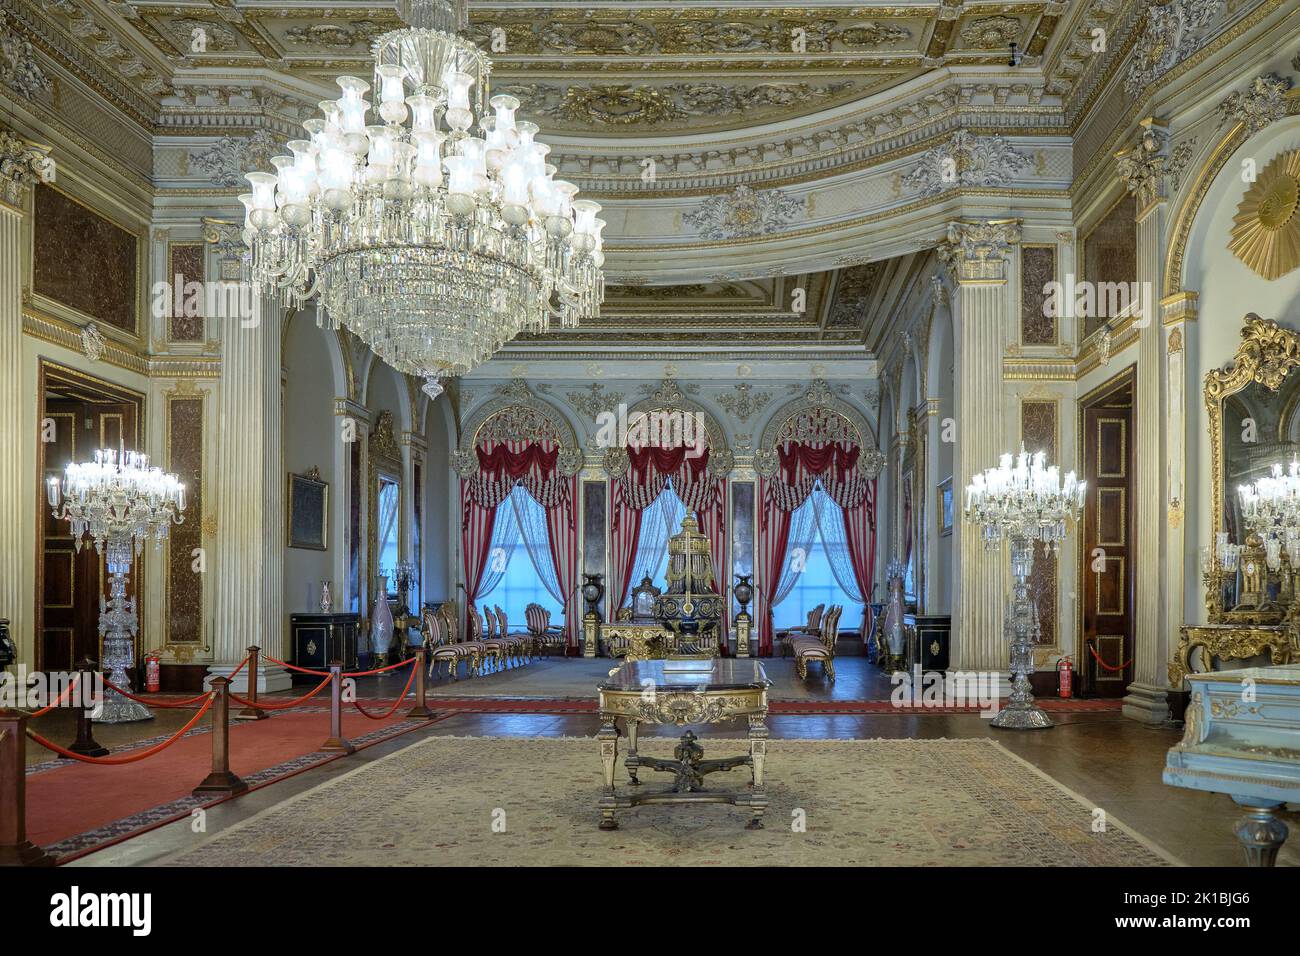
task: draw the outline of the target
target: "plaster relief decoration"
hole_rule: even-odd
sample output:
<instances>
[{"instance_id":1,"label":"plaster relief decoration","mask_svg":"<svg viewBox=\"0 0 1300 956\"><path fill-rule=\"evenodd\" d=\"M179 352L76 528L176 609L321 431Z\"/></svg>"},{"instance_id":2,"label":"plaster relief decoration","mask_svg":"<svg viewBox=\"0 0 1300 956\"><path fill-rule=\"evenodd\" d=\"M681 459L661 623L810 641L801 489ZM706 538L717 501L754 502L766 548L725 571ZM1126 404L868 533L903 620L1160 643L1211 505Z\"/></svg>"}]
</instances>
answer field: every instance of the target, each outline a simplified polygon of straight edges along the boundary
<instances>
[{"instance_id":1,"label":"plaster relief decoration","mask_svg":"<svg viewBox=\"0 0 1300 956\"><path fill-rule=\"evenodd\" d=\"M1000 220L965 220L950 222L947 226L945 238L937 246L937 256L949 269L957 281L1001 280L1006 278L1006 256L1012 245L1019 243L1022 232L1020 219Z\"/></svg>"},{"instance_id":2,"label":"plaster relief decoration","mask_svg":"<svg viewBox=\"0 0 1300 956\"><path fill-rule=\"evenodd\" d=\"M902 182L905 187L918 191L921 196L933 196L953 188L1005 186L1030 165L1030 157L1012 147L1008 141L998 136L979 136L963 129L954 133L950 140L925 152L914 167L904 176Z\"/></svg>"},{"instance_id":3,"label":"plaster relief decoration","mask_svg":"<svg viewBox=\"0 0 1300 956\"><path fill-rule=\"evenodd\" d=\"M846 449L856 449L856 472L862 479L873 480L879 476L886 462L885 456L878 450L875 433L857 409L835 396L825 381L817 378L801 397L780 408L764 428L754 459L754 467L761 476L770 478L777 474L780 463L779 447L792 443L820 447L831 444L840 444ZM802 500L811 489L811 475L807 487L798 499ZM825 483L831 477L829 472L821 476ZM846 484L857 485L847 474Z\"/></svg>"},{"instance_id":4,"label":"plaster relief decoration","mask_svg":"<svg viewBox=\"0 0 1300 956\"><path fill-rule=\"evenodd\" d=\"M245 171L251 169L265 170L271 168L270 158L284 151L283 143L266 130L258 130L249 137L239 137L225 136L208 148L192 151L189 157L189 167L206 175L211 182L222 187L246 187Z\"/></svg>"},{"instance_id":5,"label":"plaster relief decoration","mask_svg":"<svg viewBox=\"0 0 1300 956\"><path fill-rule=\"evenodd\" d=\"M728 195L707 197L699 207L686 213L684 218L686 223L696 228L702 238L709 240L721 240L759 236L779 231L803 211L803 203L777 189L756 190L742 184Z\"/></svg>"},{"instance_id":6,"label":"plaster relief decoration","mask_svg":"<svg viewBox=\"0 0 1300 956\"><path fill-rule=\"evenodd\" d=\"M1146 27L1136 44L1124 80L1124 91L1134 98L1151 87L1157 79L1205 45L1212 37L1212 26L1225 7L1225 0L1171 0L1163 6L1154 4L1148 5Z\"/></svg>"},{"instance_id":7,"label":"plaster relief decoration","mask_svg":"<svg viewBox=\"0 0 1300 956\"><path fill-rule=\"evenodd\" d=\"M6 130L0 130L0 188L5 202L21 207L26 190L49 177L53 164L45 148L30 143Z\"/></svg>"},{"instance_id":8,"label":"plaster relief decoration","mask_svg":"<svg viewBox=\"0 0 1300 956\"><path fill-rule=\"evenodd\" d=\"M971 20L962 27L960 35L964 45L970 48L984 50L999 50L1008 48L1011 43L1019 39L1022 29L1021 21L1014 17L998 15Z\"/></svg>"},{"instance_id":9,"label":"plaster relief decoration","mask_svg":"<svg viewBox=\"0 0 1300 956\"><path fill-rule=\"evenodd\" d=\"M36 58L31 43L10 25L6 13L0 10L0 82L25 98L32 99L41 93L53 93L53 82L45 75Z\"/></svg>"},{"instance_id":10,"label":"plaster relief decoration","mask_svg":"<svg viewBox=\"0 0 1300 956\"><path fill-rule=\"evenodd\" d=\"M459 447L450 457L451 463L460 478L468 480L479 473L479 461L476 449L480 444L489 446L514 442L552 442L560 448L557 464L559 473L567 477L576 474L582 465L582 453L570 424L553 405L533 394L524 380L517 379L494 390L496 397L482 404L472 415L463 431Z\"/></svg>"},{"instance_id":11,"label":"plaster relief decoration","mask_svg":"<svg viewBox=\"0 0 1300 956\"><path fill-rule=\"evenodd\" d=\"M873 262L848 268L840 271L833 301L827 320L827 328L862 328L868 303L883 266L883 262Z\"/></svg>"},{"instance_id":12,"label":"plaster relief decoration","mask_svg":"<svg viewBox=\"0 0 1300 956\"><path fill-rule=\"evenodd\" d=\"M1151 119L1142 121L1142 129L1135 144L1116 153L1117 174L1124 181L1129 192L1134 195L1139 212L1157 199L1164 197L1163 180L1166 172L1168 136L1163 124Z\"/></svg>"},{"instance_id":13,"label":"plaster relief decoration","mask_svg":"<svg viewBox=\"0 0 1300 956\"><path fill-rule=\"evenodd\" d=\"M542 83L506 83L493 87L532 104L531 112L570 124L587 125L593 123L615 127L634 125L656 126L701 117L724 118L819 102L853 92L857 88L850 80L829 83L773 82L744 86L704 82L678 83L661 86L627 83L564 86Z\"/></svg>"},{"instance_id":14,"label":"plaster relief decoration","mask_svg":"<svg viewBox=\"0 0 1300 956\"><path fill-rule=\"evenodd\" d=\"M90 361L100 361L107 348L106 339L95 323L91 322L82 329L80 336L82 351Z\"/></svg>"},{"instance_id":15,"label":"plaster relief decoration","mask_svg":"<svg viewBox=\"0 0 1300 956\"><path fill-rule=\"evenodd\" d=\"M765 392L754 392L752 386L747 383L738 383L732 392L723 393L717 397L718 404L741 423L746 422L752 415L766 407L772 401L772 394Z\"/></svg>"},{"instance_id":16,"label":"plaster relief decoration","mask_svg":"<svg viewBox=\"0 0 1300 956\"><path fill-rule=\"evenodd\" d=\"M588 418L595 419L601 412L614 411L621 404L625 402L625 395L621 392L605 392L605 386L599 383L593 383L588 386L588 393L576 392L567 393L567 400L573 408Z\"/></svg>"},{"instance_id":17,"label":"plaster relief decoration","mask_svg":"<svg viewBox=\"0 0 1300 956\"><path fill-rule=\"evenodd\" d=\"M1300 201L1300 148L1279 154L1260 172L1255 182L1247 188L1234 217L1229 250L1254 272L1269 280L1276 279L1300 266L1300 216L1296 215Z\"/></svg>"},{"instance_id":18,"label":"plaster relief decoration","mask_svg":"<svg viewBox=\"0 0 1300 956\"><path fill-rule=\"evenodd\" d=\"M281 33L282 39L290 44L315 48L321 47L338 52L350 51L356 48L367 48L374 37L385 31L389 27L367 20L339 23L317 23L294 26Z\"/></svg>"},{"instance_id":19,"label":"plaster relief decoration","mask_svg":"<svg viewBox=\"0 0 1300 956\"><path fill-rule=\"evenodd\" d=\"M1284 98L1293 83L1289 78L1283 78L1274 72L1255 78L1245 90L1232 93L1219 105L1220 123L1234 120L1246 123L1248 135L1253 135L1287 114L1287 104Z\"/></svg>"}]
</instances>

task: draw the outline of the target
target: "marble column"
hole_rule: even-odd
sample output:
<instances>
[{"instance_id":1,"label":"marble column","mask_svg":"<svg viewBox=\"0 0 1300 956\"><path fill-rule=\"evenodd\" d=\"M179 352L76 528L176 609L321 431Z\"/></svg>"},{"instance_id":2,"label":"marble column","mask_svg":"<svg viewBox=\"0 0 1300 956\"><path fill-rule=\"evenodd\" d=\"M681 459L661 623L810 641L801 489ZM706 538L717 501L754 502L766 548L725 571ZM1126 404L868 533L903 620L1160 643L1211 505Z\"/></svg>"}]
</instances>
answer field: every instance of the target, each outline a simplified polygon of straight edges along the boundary
<instances>
[{"instance_id":1,"label":"marble column","mask_svg":"<svg viewBox=\"0 0 1300 956\"><path fill-rule=\"evenodd\" d=\"M274 299L254 295L252 316L222 319L222 375L218 408L219 450L214 469L217 528L212 642L214 658L208 677L228 676L256 643L265 653L286 661L283 573L284 549L281 373L282 309ZM292 683L285 669L264 663L259 672L258 691L286 690ZM248 689L245 670L233 677L232 690L240 693Z\"/></svg>"},{"instance_id":2,"label":"marble column","mask_svg":"<svg viewBox=\"0 0 1300 956\"><path fill-rule=\"evenodd\" d=\"M1020 220L963 220L949 223L947 237L938 250L939 259L947 265L955 286L952 301L955 340L956 442L954 468L955 508L961 510L965 486L972 475L997 464L1001 454L1007 451L1003 404L1002 360L1007 332L1019 316L1009 280L1013 247L1021 238ZM965 529L960 541L959 577L954 582L954 629L950 671L982 671L1002 674L1004 684L1009 668L1009 644L1003 632L1003 615L1007 594L1007 556L1001 552L986 552L976 529Z\"/></svg>"},{"instance_id":3,"label":"marble column","mask_svg":"<svg viewBox=\"0 0 1300 956\"><path fill-rule=\"evenodd\" d=\"M1156 296L1162 286L1163 240L1167 201L1164 185L1168 138L1164 123L1150 117L1140 122L1134 144L1116 155L1118 174L1136 198L1136 257L1140 307L1134 320L1138 333L1134 439L1137 450L1134 483L1136 530L1133 546L1136 600L1133 680L1122 703L1124 716L1146 722L1161 723L1168 717L1167 688L1162 620L1168 617L1160 556L1167 527L1167 512L1161 487L1166 467L1162 446L1161 378L1164 364L1165 344Z\"/></svg>"},{"instance_id":4,"label":"marble column","mask_svg":"<svg viewBox=\"0 0 1300 956\"><path fill-rule=\"evenodd\" d=\"M0 449L5 450L0 456L0 618L9 619L11 636L19 652L20 660L32 665L35 646L33 594L22 586L30 577L21 546L22 531L33 519L34 498L29 499L24 490L23 443L31 439L24 432L24 409L30 396L23 392L22 247L24 208L29 190L53 168L45 149L30 144L4 130L0 130L0 154L13 155L0 176Z\"/></svg>"}]
</instances>

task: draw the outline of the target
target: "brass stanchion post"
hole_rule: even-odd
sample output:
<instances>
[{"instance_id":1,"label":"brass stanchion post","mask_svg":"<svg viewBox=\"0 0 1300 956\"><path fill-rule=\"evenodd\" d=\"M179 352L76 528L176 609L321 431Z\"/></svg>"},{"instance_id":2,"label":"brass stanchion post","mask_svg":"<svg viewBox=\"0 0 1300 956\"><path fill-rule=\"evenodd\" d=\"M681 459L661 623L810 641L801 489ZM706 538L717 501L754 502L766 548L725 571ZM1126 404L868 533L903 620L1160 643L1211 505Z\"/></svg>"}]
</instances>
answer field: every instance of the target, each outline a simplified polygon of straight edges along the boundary
<instances>
[{"instance_id":1,"label":"brass stanchion post","mask_svg":"<svg viewBox=\"0 0 1300 956\"><path fill-rule=\"evenodd\" d=\"M193 791L193 795L198 796L209 794L233 795L248 790L248 784L231 771L229 765L229 679L224 677L212 678L211 685L216 694L211 707L212 767L211 772Z\"/></svg>"},{"instance_id":2,"label":"brass stanchion post","mask_svg":"<svg viewBox=\"0 0 1300 956\"><path fill-rule=\"evenodd\" d=\"M26 839L25 820L26 760L25 755L27 713L15 709L0 708L0 866L48 866L54 864L54 858Z\"/></svg>"},{"instance_id":3,"label":"brass stanchion post","mask_svg":"<svg viewBox=\"0 0 1300 956\"><path fill-rule=\"evenodd\" d=\"M246 698L250 706L246 706L233 718L242 721L254 721L268 718L269 714L255 706L257 702L257 686L259 678L259 658L260 648L254 645L247 648L249 656L247 667L247 682L248 690Z\"/></svg>"},{"instance_id":4,"label":"brass stanchion post","mask_svg":"<svg viewBox=\"0 0 1300 956\"><path fill-rule=\"evenodd\" d=\"M426 705L426 688L425 649L422 645L415 650L415 661L413 665L416 669L415 683L416 691L415 705L405 714L409 718L431 718L433 714Z\"/></svg>"},{"instance_id":5,"label":"brass stanchion post","mask_svg":"<svg viewBox=\"0 0 1300 956\"><path fill-rule=\"evenodd\" d=\"M348 754L355 752L355 747L343 736L341 723L342 663L338 661L332 661L329 665L331 677L330 736L319 749L325 751L340 751Z\"/></svg>"}]
</instances>

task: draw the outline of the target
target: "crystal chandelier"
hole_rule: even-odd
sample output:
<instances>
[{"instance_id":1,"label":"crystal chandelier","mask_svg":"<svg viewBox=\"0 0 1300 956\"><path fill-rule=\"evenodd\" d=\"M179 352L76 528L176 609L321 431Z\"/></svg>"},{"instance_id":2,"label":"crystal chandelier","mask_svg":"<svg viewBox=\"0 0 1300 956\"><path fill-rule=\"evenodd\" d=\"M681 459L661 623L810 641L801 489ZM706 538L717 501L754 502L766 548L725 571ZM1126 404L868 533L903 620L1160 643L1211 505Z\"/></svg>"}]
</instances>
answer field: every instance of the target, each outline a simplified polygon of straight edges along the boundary
<instances>
[{"instance_id":1,"label":"crystal chandelier","mask_svg":"<svg viewBox=\"0 0 1300 956\"><path fill-rule=\"evenodd\" d=\"M436 396L442 378L467 372L521 332L545 332L554 320L568 328L598 314L603 295L600 205L576 198L577 186L554 179L555 167L545 162L550 147L536 141L537 125L515 118L520 102L512 95L487 96L491 59L457 32L467 27L466 0L402 0L402 15L410 26L380 35L373 48L377 124L367 125L372 84L350 75L337 78L342 96L319 103L324 116L303 123L310 139L288 141L289 155L271 158L277 173L249 172L253 192L240 196L246 211L243 237L251 250L251 281L258 290L296 307L319 294L318 323L330 328L345 326L397 370L427 379L425 390Z\"/></svg>"},{"instance_id":2,"label":"crystal chandelier","mask_svg":"<svg viewBox=\"0 0 1300 956\"><path fill-rule=\"evenodd\" d=\"M1300 460L1294 459L1285 473L1280 463L1272 464L1269 475L1256 479L1251 485L1238 485L1238 493L1243 521L1249 529L1263 536L1279 536L1291 532L1300 532Z\"/></svg>"},{"instance_id":3,"label":"crystal chandelier","mask_svg":"<svg viewBox=\"0 0 1300 956\"><path fill-rule=\"evenodd\" d=\"M147 455L103 449L96 451L94 462L68 463L62 485L58 476L48 479L47 496L55 518L69 521L77 552L81 550L84 536L93 541L97 552L105 554L110 580L110 598L101 598L99 631L103 639L103 666L111 683L129 692L131 686L126 671L135 661L134 644L138 623L135 602L126 596L126 583L133 557L138 556L149 538L160 548L172 524L181 522L186 503L185 485L175 476L150 465ZM113 723L147 719L153 716L146 707L108 688L98 722Z\"/></svg>"},{"instance_id":4,"label":"crystal chandelier","mask_svg":"<svg viewBox=\"0 0 1300 956\"><path fill-rule=\"evenodd\" d=\"M1234 581L1238 566L1243 570L1245 586L1237 601L1237 609L1271 606L1278 600L1287 605L1295 598L1295 586L1300 575L1300 461L1294 457L1286 471L1280 463L1272 464L1269 474L1237 488L1242 521L1249 533L1243 546L1228 545L1226 533L1220 532L1216 550L1209 557L1202 555L1203 567L1217 557L1221 568L1210 570L1209 578L1217 571L1221 582L1226 578Z\"/></svg>"},{"instance_id":5,"label":"crystal chandelier","mask_svg":"<svg viewBox=\"0 0 1300 956\"><path fill-rule=\"evenodd\" d=\"M1035 545L1040 542L1056 553L1070 525L1078 519L1083 506L1087 483L1078 481L1073 471L1061 478L1057 466L1047 467L1045 452L1030 455L1022 448L1018 457L1002 454L999 466L975 475L966 490L965 521L979 526L986 550L1000 549L1003 541L1009 541L1014 587L1006 622L1011 648L1012 691L1007 705L990 721L994 727L1014 729L1039 729L1053 726L1049 716L1034 703L1028 675L1033 671L1033 647L1040 635L1036 599L1029 596L1029 580L1033 567Z\"/></svg>"}]
</instances>

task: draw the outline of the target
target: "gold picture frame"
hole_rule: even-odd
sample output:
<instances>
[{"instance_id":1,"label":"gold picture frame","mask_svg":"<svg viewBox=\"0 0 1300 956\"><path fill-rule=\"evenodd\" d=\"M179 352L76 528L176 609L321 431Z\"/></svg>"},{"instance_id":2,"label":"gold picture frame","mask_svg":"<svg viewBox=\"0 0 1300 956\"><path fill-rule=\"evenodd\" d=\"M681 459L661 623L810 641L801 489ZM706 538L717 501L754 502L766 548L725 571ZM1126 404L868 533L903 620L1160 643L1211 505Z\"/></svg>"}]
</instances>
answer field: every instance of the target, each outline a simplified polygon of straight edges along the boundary
<instances>
[{"instance_id":1,"label":"gold picture frame","mask_svg":"<svg viewBox=\"0 0 1300 956\"><path fill-rule=\"evenodd\" d=\"M318 470L314 468L303 474L288 473L286 509L286 544L288 548L328 551L329 483L320 479Z\"/></svg>"},{"instance_id":2,"label":"gold picture frame","mask_svg":"<svg viewBox=\"0 0 1300 956\"><path fill-rule=\"evenodd\" d=\"M953 500L953 480L951 475L937 484L937 513L939 525L939 536L945 536L951 535L953 531L954 509Z\"/></svg>"}]
</instances>

